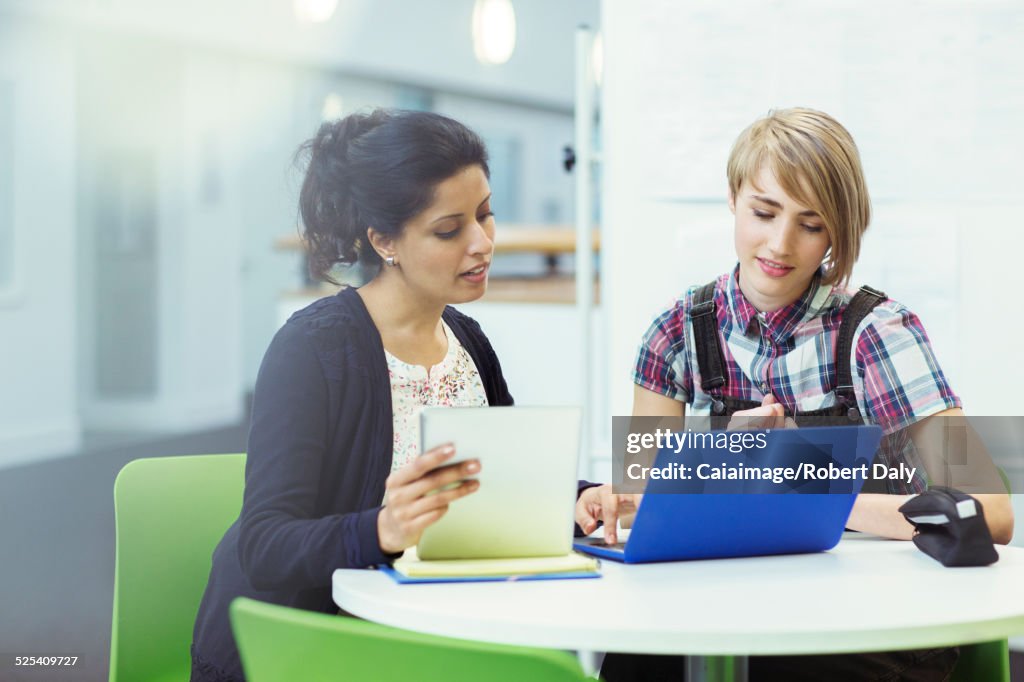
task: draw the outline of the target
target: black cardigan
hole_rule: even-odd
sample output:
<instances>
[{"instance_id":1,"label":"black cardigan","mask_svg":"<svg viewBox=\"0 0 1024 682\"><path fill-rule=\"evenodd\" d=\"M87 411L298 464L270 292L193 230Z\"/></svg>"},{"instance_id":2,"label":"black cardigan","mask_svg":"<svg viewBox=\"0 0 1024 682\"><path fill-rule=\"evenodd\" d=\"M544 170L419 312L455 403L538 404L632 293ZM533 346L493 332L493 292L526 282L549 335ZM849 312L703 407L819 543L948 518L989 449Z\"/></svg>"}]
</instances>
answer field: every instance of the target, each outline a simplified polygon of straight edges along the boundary
<instances>
[{"instance_id":1,"label":"black cardigan","mask_svg":"<svg viewBox=\"0 0 1024 682\"><path fill-rule=\"evenodd\" d=\"M336 568L361 568L390 561L378 546L377 521L392 460L393 440L391 391L382 341L357 291L349 287L294 314L275 336L263 360L256 383L246 465L244 502L240 517L229 529L214 552L210 579L199 609L193 636L193 681L244 679L228 618L228 606L233 599L242 595L268 602L328 613L337 612L331 596L331 575ZM490 406L514 403L491 345L475 321L448 306L442 317L476 363Z\"/></svg>"}]
</instances>

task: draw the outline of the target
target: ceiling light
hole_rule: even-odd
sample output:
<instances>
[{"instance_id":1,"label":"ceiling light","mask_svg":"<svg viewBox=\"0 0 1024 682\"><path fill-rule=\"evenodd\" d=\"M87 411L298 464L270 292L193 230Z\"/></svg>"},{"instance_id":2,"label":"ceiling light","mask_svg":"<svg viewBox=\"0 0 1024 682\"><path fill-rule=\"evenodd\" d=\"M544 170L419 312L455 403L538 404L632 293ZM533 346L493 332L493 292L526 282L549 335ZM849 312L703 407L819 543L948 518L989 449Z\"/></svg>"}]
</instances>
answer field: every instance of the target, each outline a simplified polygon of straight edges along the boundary
<instances>
[{"instance_id":1,"label":"ceiling light","mask_svg":"<svg viewBox=\"0 0 1024 682\"><path fill-rule=\"evenodd\" d=\"M472 26L472 35L475 55L478 61L484 64L496 65L506 63L514 52L516 39L516 25L515 12L510 0L476 0L473 11Z\"/></svg>"},{"instance_id":2,"label":"ceiling light","mask_svg":"<svg viewBox=\"0 0 1024 682\"><path fill-rule=\"evenodd\" d=\"M294 0L293 9L297 20L301 23L322 23L330 20L334 13L337 6L337 0Z\"/></svg>"}]
</instances>

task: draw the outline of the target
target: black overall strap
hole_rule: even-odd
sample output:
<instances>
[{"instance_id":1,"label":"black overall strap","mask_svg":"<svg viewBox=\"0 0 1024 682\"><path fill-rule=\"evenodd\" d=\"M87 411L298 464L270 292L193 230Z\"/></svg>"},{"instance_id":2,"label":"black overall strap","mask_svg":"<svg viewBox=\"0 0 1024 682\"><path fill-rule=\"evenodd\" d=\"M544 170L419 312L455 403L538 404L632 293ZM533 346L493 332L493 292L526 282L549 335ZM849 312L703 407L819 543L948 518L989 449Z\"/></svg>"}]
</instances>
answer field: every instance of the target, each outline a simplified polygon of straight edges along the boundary
<instances>
[{"instance_id":1,"label":"black overall strap","mask_svg":"<svg viewBox=\"0 0 1024 682\"><path fill-rule=\"evenodd\" d=\"M835 389L837 400L852 409L856 409L856 401L851 372L851 359L853 355L854 334L862 321L877 305L886 299L886 294L882 292L865 285L854 295L843 314L836 345L836 385Z\"/></svg>"},{"instance_id":2,"label":"black overall strap","mask_svg":"<svg viewBox=\"0 0 1024 682\"><path fill-rule=\"evenodd\" d=\"M692 305L689 311L689 316L693 325L695 349L700 373L702 390L713 397L713 412L720 413L724 408L721 398L721 390L726 384L724 359L720 343L719 327L714 298L715 280L701 287L695 292Z\"/></svg>"}]
</instances>

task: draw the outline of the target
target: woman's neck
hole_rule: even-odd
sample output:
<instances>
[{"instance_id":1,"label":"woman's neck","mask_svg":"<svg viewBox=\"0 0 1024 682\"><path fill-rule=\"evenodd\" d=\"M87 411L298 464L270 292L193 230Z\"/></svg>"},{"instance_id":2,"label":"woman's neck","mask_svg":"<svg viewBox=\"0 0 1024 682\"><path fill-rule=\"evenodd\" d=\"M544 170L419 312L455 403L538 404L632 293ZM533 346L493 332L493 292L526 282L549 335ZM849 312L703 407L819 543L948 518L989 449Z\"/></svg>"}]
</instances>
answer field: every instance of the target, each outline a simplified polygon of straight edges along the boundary
<instances>
[{"instance_id":1,"label":"woman's neck","mask_svg":"<svg viewBox=\"0 0 1024 682\"><path fill-rule=\"evenodd\" d=\"M441 316L446 306L442 303L423 301L399 281L390 281L378 277L357 290L379 333L385 348L398 358L411 364L419 364L428 367L442 360L448 347L441 325Z\"/></svg>"}]
</instances>

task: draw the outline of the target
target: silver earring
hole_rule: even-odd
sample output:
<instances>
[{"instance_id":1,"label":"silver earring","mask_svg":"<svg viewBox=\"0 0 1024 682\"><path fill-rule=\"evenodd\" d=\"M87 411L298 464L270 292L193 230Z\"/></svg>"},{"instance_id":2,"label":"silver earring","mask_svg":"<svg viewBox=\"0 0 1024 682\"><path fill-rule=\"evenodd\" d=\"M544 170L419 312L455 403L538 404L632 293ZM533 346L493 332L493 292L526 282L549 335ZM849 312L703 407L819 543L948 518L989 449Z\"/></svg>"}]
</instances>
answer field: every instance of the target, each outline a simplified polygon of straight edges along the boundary
<instances>
[{"instance_id":1,"label":"silver earring","mask_svg":"<svg viewBox=\"0 0 1024 682\"><path fill-rule=\"evenodd\" d=\"M397 265L394 256L387 256L384 260L387 265L393 267Z\"/></svg>"}]
</instances>

